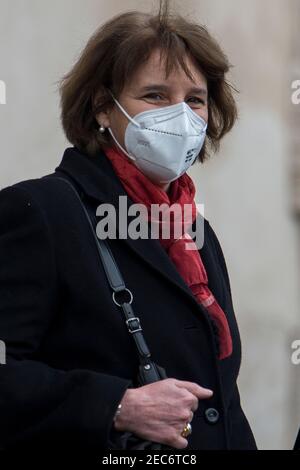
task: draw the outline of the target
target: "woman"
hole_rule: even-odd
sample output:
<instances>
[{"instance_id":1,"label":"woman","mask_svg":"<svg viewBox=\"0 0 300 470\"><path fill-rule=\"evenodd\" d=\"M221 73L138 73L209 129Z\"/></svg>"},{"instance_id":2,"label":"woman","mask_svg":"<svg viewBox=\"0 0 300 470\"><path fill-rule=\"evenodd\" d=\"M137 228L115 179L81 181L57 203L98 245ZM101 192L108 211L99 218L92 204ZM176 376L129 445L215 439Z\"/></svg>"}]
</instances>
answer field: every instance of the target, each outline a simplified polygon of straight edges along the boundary
<instances>
[{"instance_id":1,"label":"woman","mask_svg":"<svg viewBox=\"0 0 300 470\"><path fill-rule=\"evenodd\" d=\"M73 193L56 175L74 183L84 202L95 212L102 204L110 204L120 217L119 196L125 197L129 207L137 203L149 209L156 204L166 204L167 210L175 203L182 209L185 203L192 208L188 228L199 219L194 200L195 186L185 171L197 161L204 162L208 154L208 145L216 151L222 138L232 127L236 118L236 109L231 87L226 80L229 64L223 52L205 28L169 13L166 3L157 15L132 12L117 16L100 28L89 41L80 58L61 84L62 123L66 134L73 147L66 149L61 162L52 175L20 182L2 190L0 194L0 294L0 330L7 349L7 364L1 367L0 407L1 421L1 444L3 448L70 448L93 450L117 448L118 439L125 431L175 449L256 449L255 441L241 406L236 382L240 366L240 340L233 309L229 279L220 244L208 221L204 219L204 243L200 247L184 228L181 237L173 235L154 239L110 237L108 242L127 286L134 295L133 306L139 317L154 361L165 369L168 378L142 387L135 386L138 365L137 352L119 309L113 301L103 266L99 262L96 245L84 214ZM183 225L175 218L172 228ZM185 248L189 241L193 249Z\"/></svg>"}]
</instances>

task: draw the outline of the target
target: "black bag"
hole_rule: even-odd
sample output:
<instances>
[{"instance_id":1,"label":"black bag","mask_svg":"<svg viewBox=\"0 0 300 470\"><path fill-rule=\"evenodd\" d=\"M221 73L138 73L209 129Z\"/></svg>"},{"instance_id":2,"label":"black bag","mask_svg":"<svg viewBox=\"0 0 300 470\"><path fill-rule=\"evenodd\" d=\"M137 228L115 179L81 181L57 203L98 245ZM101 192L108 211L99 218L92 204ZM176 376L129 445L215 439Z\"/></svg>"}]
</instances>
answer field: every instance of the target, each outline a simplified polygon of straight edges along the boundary
<instances>
[{"instance_id":1,"label":"black bag","mask_svg":"<svg viewBox=\"0 0 300 470\"><path fill-rule=\"evenodd\" d=\"M133 299L133 294L126 286L112 253L106 241L98 238L94 228L93 221L96 227L97 222L95 214L88 205L84 205L73 183L69 179L55 176L48 176L46 177L59 179L65 182L74 192L86 216L88 222L91 228L97 245L100 258L105 270L108 281L112 290L112 300L123 312L128 330L135 342L137 349L140 365L134 384L136 387L146 385L167 378L165 369L152 361L150 352L143 335L142 329L139 318L136 317L131 306ZM168 447L158 443L144 440L130 432L119 432L114 430L112 446L108 450L155 450L168 449Z\"/></svg>"},{"instance_id":2,"label":"black bag","mask_svg":"<svg viewBox=\"0 0 300 470\"><path fill-rule=\"evenodd\" d=\"M170 449L170 448L159 443L148 441L142 439L130 432L122 432L114 431L114 439L112 445L109 450L155 450ZM154 381L149 382L149 377L145 377L144 368L140 364L139 369L138 377L136 385L139 386L145 385ZM165 371L165 369L159 366L151 360L151 367L155 368L158 376L157 380L162 380L167 378Z\"/></svg>"}]
</instances>

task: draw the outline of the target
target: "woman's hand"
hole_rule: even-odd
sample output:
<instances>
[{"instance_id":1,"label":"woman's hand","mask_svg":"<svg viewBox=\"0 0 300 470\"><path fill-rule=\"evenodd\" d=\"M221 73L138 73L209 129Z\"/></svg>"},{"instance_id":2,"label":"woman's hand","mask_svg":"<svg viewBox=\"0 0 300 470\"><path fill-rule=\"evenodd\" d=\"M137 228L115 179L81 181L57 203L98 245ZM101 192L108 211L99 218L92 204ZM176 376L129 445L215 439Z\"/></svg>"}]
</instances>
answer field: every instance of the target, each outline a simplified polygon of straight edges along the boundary
<instances>
[{"instance_id":1,"label":"woman's hand","mask_svg":"<svg viewBox=\"0 0 300 470\"><path fill-rule=\"evenodd\" d=\"M114 425L117 431L130 431L141 438L170 446L179 449L183 449L187 447L188 443L187 439L183 438L181 434L186 424L192 421L194 413L198 407L198 399L209 399L214 393L210 390L203 388L196 383L170 378L137 388L129 388L125 393L121 402L122 406L121 412L116 418Z\"/></svg>"}]
</instances>

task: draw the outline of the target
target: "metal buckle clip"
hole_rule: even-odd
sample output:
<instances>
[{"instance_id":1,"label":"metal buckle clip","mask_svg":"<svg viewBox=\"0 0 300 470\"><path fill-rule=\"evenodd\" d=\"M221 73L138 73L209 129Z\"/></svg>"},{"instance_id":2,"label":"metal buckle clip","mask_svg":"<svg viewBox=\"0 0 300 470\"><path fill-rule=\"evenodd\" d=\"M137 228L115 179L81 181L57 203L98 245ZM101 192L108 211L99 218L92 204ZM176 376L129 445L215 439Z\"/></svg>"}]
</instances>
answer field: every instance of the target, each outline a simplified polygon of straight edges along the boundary
<instances>
[{"instance_id":1,"label":"metal buckle clip","mask_svg":"<svg viewBox=\"0 0 300 470\"><path fill-rule=\"evenodd\" d=\"M131 334L135 333L139 331L142 331L142 328L140 326L140 321L138 317L133 317L126 320L127 327L128 325L128 330ZM134 329L134 325L131 325L131 322L135 322L136 321L138 325L138 327Z\"/></svg>"}]
</instances>

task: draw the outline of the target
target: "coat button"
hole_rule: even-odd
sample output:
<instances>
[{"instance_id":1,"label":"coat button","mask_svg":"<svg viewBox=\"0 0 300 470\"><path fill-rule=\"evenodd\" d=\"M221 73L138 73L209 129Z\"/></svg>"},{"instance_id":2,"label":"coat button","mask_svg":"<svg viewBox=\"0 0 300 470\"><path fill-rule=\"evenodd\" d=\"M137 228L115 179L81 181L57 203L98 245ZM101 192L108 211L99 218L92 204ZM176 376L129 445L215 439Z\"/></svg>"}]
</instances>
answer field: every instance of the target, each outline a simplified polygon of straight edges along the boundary
<instances>
[{"instance_id":1,"label":"coat button","mask_svg":"<svg viewBox=\"0 0 300 470\"><path fill-rule=\"evenodd\" d=\"M208 408L205 412L205 416L208 423L211 424L216 424L219 420L219 416L220 418L219 412L214 408Z\"/></svg>"}]
</instances>

